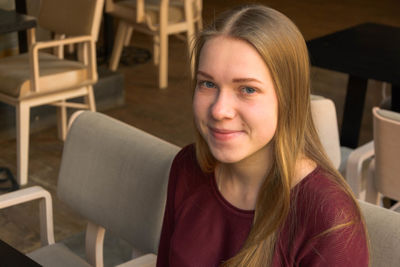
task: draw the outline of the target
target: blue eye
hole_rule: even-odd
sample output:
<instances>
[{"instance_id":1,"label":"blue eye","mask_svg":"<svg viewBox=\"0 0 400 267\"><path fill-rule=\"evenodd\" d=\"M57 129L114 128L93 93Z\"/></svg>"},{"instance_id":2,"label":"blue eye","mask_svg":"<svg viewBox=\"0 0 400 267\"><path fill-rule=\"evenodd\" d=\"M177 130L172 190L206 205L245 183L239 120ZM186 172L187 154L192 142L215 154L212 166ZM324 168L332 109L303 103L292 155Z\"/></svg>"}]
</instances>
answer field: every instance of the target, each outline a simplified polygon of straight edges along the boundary
<instances>
[{"instance_id":1,"label":"blue eye","mask_svg":"<svg viewBox=\"0 0 400 267\"><path fill-rule=\"evenodd\" d=\"M199 85L206 88L215 88L216 86L213 82L207 81L201 81L200 80Z\"/></svg>"},{"instance_id":2,"label":"blue eye","mask_svg":"<svg viewBox=\"0 0 400 267\"><path fill-rule=\"evenodd\" d=\"M253 94L257 91L253 88L249 87L244 87L243 89L242 87L242 92L246 94Z\"/></svg>"}]
</instances>

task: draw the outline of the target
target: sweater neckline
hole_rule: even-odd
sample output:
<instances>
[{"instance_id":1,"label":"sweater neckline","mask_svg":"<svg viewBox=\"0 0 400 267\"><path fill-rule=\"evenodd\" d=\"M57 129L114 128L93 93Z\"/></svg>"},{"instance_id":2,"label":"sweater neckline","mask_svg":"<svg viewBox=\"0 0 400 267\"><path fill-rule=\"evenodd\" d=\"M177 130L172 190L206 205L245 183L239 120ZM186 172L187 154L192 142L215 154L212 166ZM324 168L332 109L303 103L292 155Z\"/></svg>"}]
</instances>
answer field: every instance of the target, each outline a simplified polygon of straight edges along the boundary
<instances>
[{"instance_id":1,"label":"sweater neckline","mask_svg":"<svg viewBox=\"0 0 400 267\"><path fill-rule=\"evenodd\" d=\"M215 172L213 172L210 178L211 178L211 184L212 190L219 203L221 204L229 210L236 214L243 216L254 216L255 210L249 210L241 209L235 206L225 199L225 198L219 190L216 181ZM309 178L315 176L315 174L319 172L320 166L318 166L292 188L291 191L301 186L305 181L311 179Z\"/></svg>"},{"instance_id":2,"label":"sweater neckline","mask_svg":"<svg viewBox=\"0 0 400 267\"><path fill-rule=\"evenodd\" d=\"M211 176L211 186L214 194L220 204L221 204L230 211L231 211L236 214L243 216L243 215L247 217L248 216L254 216L254 210L249 210L241 209L233 205L228 201L225 198L221 193L218 188L216 181L215 172L213 172Z\"/></svg>"}]
</instances>

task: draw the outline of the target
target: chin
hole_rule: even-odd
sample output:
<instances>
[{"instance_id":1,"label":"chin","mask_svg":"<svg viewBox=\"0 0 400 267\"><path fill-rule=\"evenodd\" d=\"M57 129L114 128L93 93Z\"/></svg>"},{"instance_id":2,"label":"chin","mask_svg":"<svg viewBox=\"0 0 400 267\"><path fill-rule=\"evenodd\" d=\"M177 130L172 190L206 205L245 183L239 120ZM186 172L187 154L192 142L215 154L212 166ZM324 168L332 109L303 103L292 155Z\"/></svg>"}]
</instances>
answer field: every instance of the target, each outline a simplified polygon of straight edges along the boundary
<instances>
[{"instance_id":1,"label":"chin","mask_svg":"<svg viewBox=\"0 0 400 267\"><path fill-rule=\"evenodd\" d=\"M230 164L238 162L242 160L243 158L239 153L232 151L220 151L220 149L216 150L217 149L210 149L211 152L214 157L218 162L223 163Z\"/></svg>"}]
</instances>

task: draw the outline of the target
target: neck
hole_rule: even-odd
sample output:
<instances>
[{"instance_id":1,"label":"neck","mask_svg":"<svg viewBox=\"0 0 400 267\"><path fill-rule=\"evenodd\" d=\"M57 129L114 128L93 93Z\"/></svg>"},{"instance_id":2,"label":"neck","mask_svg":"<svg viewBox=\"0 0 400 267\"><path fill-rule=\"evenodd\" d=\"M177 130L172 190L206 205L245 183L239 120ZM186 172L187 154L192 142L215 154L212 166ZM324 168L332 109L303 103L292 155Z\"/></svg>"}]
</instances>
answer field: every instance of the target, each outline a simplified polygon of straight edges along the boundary
<instances>
[{"instance_id":1,"label":"neck","mask_svg":"<svg viewBox=\"0 0 400 267\"><path fill-rule=\"evenodd\" d=\"M233 205L239 208L249 210L254 210L259 190L267 175L271 167L272 163L271 150L263 150L259 154L238 162L230 164L226 164L222 163L217 166L215 174L218 187L219 190L226 200L230 202Z\"/></svg>"}]
</instances>

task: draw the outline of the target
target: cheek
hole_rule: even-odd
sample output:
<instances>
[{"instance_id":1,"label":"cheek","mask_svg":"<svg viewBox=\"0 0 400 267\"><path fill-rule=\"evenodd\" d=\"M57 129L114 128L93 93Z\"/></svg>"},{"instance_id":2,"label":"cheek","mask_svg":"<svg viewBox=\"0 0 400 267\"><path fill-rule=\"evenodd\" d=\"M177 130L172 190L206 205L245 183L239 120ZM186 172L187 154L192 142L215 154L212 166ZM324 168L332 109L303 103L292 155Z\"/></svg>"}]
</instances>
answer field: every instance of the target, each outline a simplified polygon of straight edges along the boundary
<instances>
[{"instance_id":1,"label":"cheek","mask_svg":"<svg viewBox=\"0 0 400 267\"><path fill-rule=\"evenodd\" d=\"M206 118L207 116L209 105L208 101L209 102L207 97L202 94L197 93L195 92L193 99L193 112L196 123L198 123L198 121Z\"/></svg>"},{"instance_id":2,"label":"cheek","mask_svg":"<svg viewBox=\"0 0 400 267\"><path fill-rule=\"evenodd\" d=\"M256 132L258 132L259 137L261 140L270 139L274 136L277 128L278 118L278 113L277 106L275 101L267 101L257 107L256 109L252 110L252 119L248 117L252 122L252 126ZM271 108L266 109L266 106Z\"/></svg>"}]
</instances>

